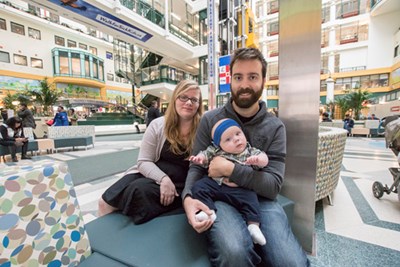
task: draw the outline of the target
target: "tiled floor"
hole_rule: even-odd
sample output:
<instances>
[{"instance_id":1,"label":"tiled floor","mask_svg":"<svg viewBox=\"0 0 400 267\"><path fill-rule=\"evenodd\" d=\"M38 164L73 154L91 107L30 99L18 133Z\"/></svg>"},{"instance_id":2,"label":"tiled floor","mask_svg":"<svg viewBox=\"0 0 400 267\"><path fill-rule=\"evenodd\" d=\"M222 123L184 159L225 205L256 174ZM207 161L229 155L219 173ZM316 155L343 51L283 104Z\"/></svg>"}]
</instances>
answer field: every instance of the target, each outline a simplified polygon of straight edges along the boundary
<instances>
[{"instance_id":1,"label":"tiled floor","mask_svg":"<svg viewBox=\"0 0 400 267\"><path fill-rule=\"evenodd\" d=\"M315 227L316 245L316 257L309 256L313 266L400 266L400 202L396 193L384 194L381 199L376 199L372 193L372 185L374 181L379 181L385 184L391 185L393 181L388 169L390 167L399 167L397 159L390 149L386 149L384 139L364 138L358 138L350 137L347 141L341 176L338 186L333 195L333 206L328 205L326 200L317 202ZM122 174L118 174L111 177L101 178L95 181L77 186L76 189L79 202L84 213L85 222L95 219L97 215L97 200L108 186L120 178ZM124 148L138 146L139 142L126 140L115 143ZM104 141L103 148L96 142L99 151L105 147L112 147L112 143ZM94 149L85 153L97 153ZM76 153L74 157L79 157L80 153Z\"/></svg>"}]
</instances>

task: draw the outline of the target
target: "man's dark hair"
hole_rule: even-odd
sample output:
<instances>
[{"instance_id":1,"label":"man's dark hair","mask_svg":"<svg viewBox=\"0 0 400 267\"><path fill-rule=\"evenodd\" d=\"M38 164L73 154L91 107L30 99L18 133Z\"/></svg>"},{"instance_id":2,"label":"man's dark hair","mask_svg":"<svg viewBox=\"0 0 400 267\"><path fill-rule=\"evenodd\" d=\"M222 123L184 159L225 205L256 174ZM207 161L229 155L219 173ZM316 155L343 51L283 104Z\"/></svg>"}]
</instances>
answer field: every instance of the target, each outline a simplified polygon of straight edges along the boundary
<instances>
[{"instance_id":1,"label":"man's dark hair","mask_svg":"<svg viewBox=\"0 0 400 267\"><path fill-rule=\"evenodd\" d=\"M157 104L159 103L155 100L154 99L151 103L151 107L152 105L153 107Z\"/></svg>"},{"instance_id":2,"label":"man's dark hair","mask_svg":"<svg viewBox=\"0 0 400 267\"><path fill-rule=\"evenodd\" d=\"M230 63L230 73L232 77L232 73L233 65L239 60L259 60L262 65L262 77L264 78L266 77L267 63L264 58L264 57L261 52L261 51L255 48L240 48L235 50Z\"/></svg>"},{"instance_id":3,"label":"man's dark hair","mask_svg":"<svg viewBox=\"0 0 400 267\"><path fill-rule=\"evenodd\" d=\"M20 106L22 106L26 108L27 108L27 104L25 103L21 103Z\"/></svg>"}]
</instances>

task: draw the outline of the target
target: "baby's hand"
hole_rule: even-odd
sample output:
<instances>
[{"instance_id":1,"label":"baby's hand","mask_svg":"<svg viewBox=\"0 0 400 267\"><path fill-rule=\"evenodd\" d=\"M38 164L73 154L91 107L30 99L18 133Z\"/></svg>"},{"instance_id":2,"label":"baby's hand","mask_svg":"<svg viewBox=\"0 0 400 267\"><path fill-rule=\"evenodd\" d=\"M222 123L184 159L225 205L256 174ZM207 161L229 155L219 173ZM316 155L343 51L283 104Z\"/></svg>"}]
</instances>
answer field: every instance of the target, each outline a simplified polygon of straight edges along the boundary
<instances>
[{"instance_id":1,"label":"baby's hand","mask_svg":"<svg viewBox=\"0 0 400 267\"><path fill-rule=\"evenodd\" d=\"M257 165L258 167L258 161L259 161L257 156L251 156L249 157L248 157L245 163L248 165Z\"/></svg>"},{"instance_id":2,"label":"baby's hand","mask_svg":"<svg viewBox=\"0 0 400 267\"><path fill-rule=\"evenodd\" d=\"M245 163L249 165L257 166L262 168L268 165L268 157L265 153L261 153L261 154L255 156L251 156L247 159Z\"/></svg>"},{"instance_id":3,"label":"baby's hand","mask_svg":"<svg viewBox=\"0 0 400 267\"><path fill-rule=\"evenodd\" d=\"M190 161L196 164L202 165L204 163L204 159L202 157L198 156L190 156L189 158L189 162Z\"/></svg>"}]
</instances>

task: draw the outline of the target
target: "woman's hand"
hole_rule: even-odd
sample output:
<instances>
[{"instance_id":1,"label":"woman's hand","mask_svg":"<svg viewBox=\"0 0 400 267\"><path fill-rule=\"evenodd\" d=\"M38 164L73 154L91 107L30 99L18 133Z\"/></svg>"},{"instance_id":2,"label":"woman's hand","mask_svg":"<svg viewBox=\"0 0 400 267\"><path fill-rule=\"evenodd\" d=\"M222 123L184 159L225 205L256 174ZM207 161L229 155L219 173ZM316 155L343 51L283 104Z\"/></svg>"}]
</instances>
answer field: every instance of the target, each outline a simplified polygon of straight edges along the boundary
<instances>
[{"instance_id":1,"label":"woman's hand","mask_svg":"<svg viewBox=\"0 0 400 267\"><path fill-rule=\"evenodd\" d=\"M160 203L165 206L167 206L171 204L174 200L175 197L179 196L179 194L177 192L174 184L168 176L166 176L162 178L160 185Z\"/></svg>"},{"instance_id":2,"label":"woman's hand","mask_svg":"<svg viewBox=\"0 0 400 267\"><path fill-rule=\"evenodd\" d=\"M184 208L190 225L194 228L196 232L201 233L207 230L212 226L213 222L211 219L206 220L201 222L199 222L195 219L195 215L200 211L204 211L206 213L210 216L212 215L212 212L204 203L189 196L188 196L184 199L183 204Z\"/></svg>"}]
</instances>

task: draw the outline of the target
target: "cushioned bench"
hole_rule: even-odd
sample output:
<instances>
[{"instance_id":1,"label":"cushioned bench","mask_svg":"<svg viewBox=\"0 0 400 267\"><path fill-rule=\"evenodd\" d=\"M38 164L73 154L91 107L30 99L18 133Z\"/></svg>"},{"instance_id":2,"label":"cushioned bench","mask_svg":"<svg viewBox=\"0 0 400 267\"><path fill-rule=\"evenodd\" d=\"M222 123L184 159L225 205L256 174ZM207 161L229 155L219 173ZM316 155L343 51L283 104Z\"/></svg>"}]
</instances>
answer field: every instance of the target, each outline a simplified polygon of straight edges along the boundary
<instances>
[{"instance_id":1,"label":"cushioned bench","mask_svg":"<svg viewBox=\"0 0 400 267\"><path fill-rule=\"evenodd\" d=\"M319 136L317 160L316 188L315 199L316 201L328 197L329 204L332 204L331 194L337 186L340 176L340 174L345 147L347 136L347 132L346 130L334 127L319 127Z\"/></svg>"},{"instance_id":2,"label":"cushioned bench","mask_svg":"<svg viewBox=\"0 0 400 267\"><path fill-rule=\"evenodd\" d=\"M91 144L94 148L95 138L95 127L92 125L78 126L68 126L48 127L48 138L54 139L54 147L57 151L58 148L72 147L74 149L79 146L84 146L86 150Z\"/></svg>"},{"instance_id":3,"label":"cushioned bench","mask_svg":"<svg viewBox=\"0 0 400 267\"><path fill-rule=\"evenodd\" d=\"M72 182L72 178L65 163L56 161L43 160L13 164L8 166L3 164L0 169L0 200L0 205L5 213L0 218L0 238L3 246L0 256L0 265L11 266L11 262L16 266L77 266L85 267L136 266L162 267L210 266L208 258L205 236L201 234L197 234L188 223L185 214L179 213L160 217L140 225L135 225L130 218L118 213L113 213L96 219L84 226L83 219ZM291 221L294 203L286 198L280 196L278 200L282 205Z\"/></svg>"},{"instance_id":4,"label":"cushioned bench","mask_svg":"<svg viewBox=\"0 0 400 267\"><path fill-rule=\"evenodd\" d=\"M38 145L37 141L33 140L34 141L29 141L28 146L27 152L34 152L38 151ZM9 148L5 146L0 145L0 157L2 157L5 162L5 157L6 155L10 155ZM21 147L17 147L17 153L21 153Z\"/></svg>"},{"instance_id":5,"label":"cushioned bench","mask_svg":"<svg viewBox=\"0 0 400 267\"><path fill-rule=\"evenodd\" d=\"M180 214L169 215L156 218L144 224L135 225L130 218L119 213L112 213L96 219L86 225L86 230L89 236L92 252L117 260L128 266L135 266L172 267L187 266L194 267L211 266L208 258L206 238L204 234L197 234L187 221L186 215L182 213ZM283 207L287 215L290 223L293 218L294 203L286 197L279 196L278 201ZM85 260L79 267L92 266Z\"/></svg>"},{"instance_id":6,"label":"cushioned bench","mask_svg":"<svg viewBox=\"0 0 400 267\"><path fill-rule=\"evenodd\" d=\"M59 148L72 147L74 151L75 147L77 147L84 146L87 151L87 147L91 145L94 147L93 138L92 136L87 136L83 137L78 137L58 138L54 138L54 147L57 153L57 149Z\"/></svg>"}]
</instances>

